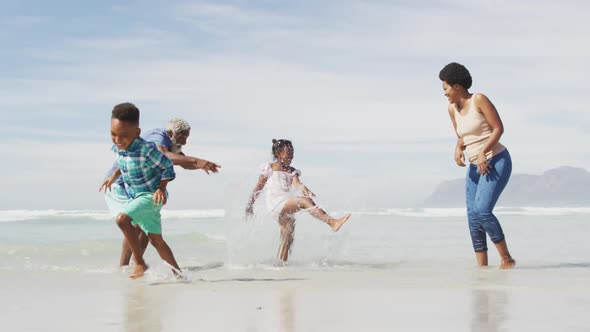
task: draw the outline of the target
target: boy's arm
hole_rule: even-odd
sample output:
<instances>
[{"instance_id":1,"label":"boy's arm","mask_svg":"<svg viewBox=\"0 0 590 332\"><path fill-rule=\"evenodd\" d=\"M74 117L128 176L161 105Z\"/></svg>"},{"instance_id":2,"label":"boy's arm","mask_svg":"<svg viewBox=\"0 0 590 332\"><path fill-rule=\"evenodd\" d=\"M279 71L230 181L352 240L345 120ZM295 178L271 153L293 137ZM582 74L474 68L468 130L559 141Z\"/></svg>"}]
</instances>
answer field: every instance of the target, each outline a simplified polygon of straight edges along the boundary
<instances>
[{"instance_id":1,"label":"boy's arm","mask_svg":"<svg viewBox=\"0 0 590 332\"><path fill-rule=\"evenodd\" d=\"M155 204L166 204L167 200L166 193L166 187L169 181L172 181L175 177L175 175L172 162L161 152L157 148L153 148L148 150L146 154L146 163L147 167L157 168L160 172L161 176L159 185L154 193L153 200Z\"/></svg>"},{"instance_id":2,"label":"boy's arm","mask_svg":"<svg viewBox=\"0 0 590 332\"><path fill-rule=\"evenodd\" d=\"M161 174L161 180L167 180L171 181L175 178L175 174L172 161L158 149L150 149L146 156L147 166L149 167L158 168Z\"/></svg>"},{"instance_id":3,"label":"boy's arm","mask_svg":"<svg viewBox=\"0 0 590 332\"><path fill-rule=\"evenodd\" d=\"M174 165L177 165L185 169L193 170L198 169L202 169L208 174L210 172L217 173L219 168L221 168L221 165L207 160L185 155L181 153L175 153L168 150L169 149L162 145L157 145L158 149L172 161Z\"/></svg>"},{"instance_id":4,"label":"boy's arm","mask_svg":"<svg viewBox=\"0 0 590 332\"><path fill-rule=\"evenodd\" d=\"M163 205L167 203L166 190L167 185L169 181L168 179L162 179L160 183L157 190L154 193L153 199L154 203L158 205L162 204Z\"/></svg>"},{"instance_id":5,"label":"boy's arm","mask_svg":"<svg viewBox=\"0 0 590 332\"><path fill-rule=\"evenodd\" d=\"M118 179L121 174L121 170L118 166L115 171L108 177L104 180L100 188L99 187L99 192L104 191L106 193L107 188L110 192L112 184Z\"/></svg>"}]
</instances>

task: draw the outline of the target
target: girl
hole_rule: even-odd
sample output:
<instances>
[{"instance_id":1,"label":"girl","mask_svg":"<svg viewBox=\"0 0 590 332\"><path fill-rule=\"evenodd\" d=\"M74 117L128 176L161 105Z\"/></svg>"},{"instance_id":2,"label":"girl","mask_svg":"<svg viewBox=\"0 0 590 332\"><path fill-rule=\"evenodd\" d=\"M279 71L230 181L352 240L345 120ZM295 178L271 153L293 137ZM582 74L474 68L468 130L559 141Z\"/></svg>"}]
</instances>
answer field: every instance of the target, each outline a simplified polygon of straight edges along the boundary
<instances>
[{"instance_id":1,"label":"girl","mask_svg":"<svg viewBox=\"0 0 590 332\"><path fill-rule=\"evenodd\" d=\"M463 65L456 63L450 63L441 70L439 75L445 95L449 102L448 111L458 139L455 151L454 158L458 166L465 167L465 154L469 163L466 178L466 200L469 229L478 266L488 266L488 261L486 237L486 232L494 244L501 258L501 269L509 269L515 266L515 261L510 255L502 228L497 218L493 213L493 209L499 197L509 180L512 169L511 157L507 149L499 141L504 131L503 124L495 107L487 97L480 93L470 93L468 89L472 86L472 78L469 72Z\"/></svg>"},{"instance_id":2,"label":"girl","mask_svg":"<svg viewBox=\"0 0 590 332\"><path fill-rule=\"evenodd\" d=\"M247 204L246 213L250 217L253 213L253 205L266 184L267 186L266 204L270 214L279 219L281 241L277 256L281 263L287 262L291 246L293 242L293 236L295 221L294 214L302 210L306 210L313 216L327 223L334 232L338 231L345 222L350 218L350 213L339 219L332 218L322 209L318 207L311 197L315 197L314 193L301 183L299 179L301 172L291 166L294 154L294 150L291 141L283 139L273 139L272 152L275 162L261 165L259 179ZM300 196L292 195L291 190L292 185L301 192Z\"/></svg>"}]
</instances>

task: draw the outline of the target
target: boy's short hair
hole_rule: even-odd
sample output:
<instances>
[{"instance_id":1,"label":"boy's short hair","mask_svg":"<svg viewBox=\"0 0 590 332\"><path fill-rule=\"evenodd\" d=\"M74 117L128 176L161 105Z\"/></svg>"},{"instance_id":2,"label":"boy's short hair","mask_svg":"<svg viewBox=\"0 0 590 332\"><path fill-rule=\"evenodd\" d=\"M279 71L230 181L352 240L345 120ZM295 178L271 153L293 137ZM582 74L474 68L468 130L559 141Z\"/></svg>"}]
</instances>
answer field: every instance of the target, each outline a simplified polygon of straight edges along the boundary
<instances>
[{"instance_id":1,"label":"boy's short hair","mask_svg":"<svg viewBox=\"0 0 590 332\"><path fill-rule=\"evenodd\" d=\"M138 108L132 103L126 102L127 103L122 103L115 106L112 111L112 119L117 119L121 121L139 125L140 112Z\"/></svg>"},{"instance_id":2,"label":"boy's short hair","mask_svg":"<svg viewBox=\"0 0 590 332\"><path fill-rule=\"evenodd\" d=\"M439 75L439 79L446 82L450 85L458 84L462 86L467 90L472 86L472 78L469 72L466 67L456 62L453 62L448 64L440 71Z\"/></svg>"}]
</instances>

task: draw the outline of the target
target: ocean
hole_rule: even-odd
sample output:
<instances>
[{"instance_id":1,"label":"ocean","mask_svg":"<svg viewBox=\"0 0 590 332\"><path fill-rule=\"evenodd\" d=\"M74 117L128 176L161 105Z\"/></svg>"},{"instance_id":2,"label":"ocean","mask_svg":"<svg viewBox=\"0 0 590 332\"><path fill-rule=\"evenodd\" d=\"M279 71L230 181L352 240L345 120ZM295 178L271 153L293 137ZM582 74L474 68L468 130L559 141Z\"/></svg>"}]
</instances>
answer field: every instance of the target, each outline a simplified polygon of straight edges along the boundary
<instances>
[{"instance_id":1,"label":"ocean","mask_svg":"<svg viewBox=\"0 0 590 332\"><path fill-rule=\"evenodd\" d=\"M463 208L424 208L420 209L389 209L353 212L353 217L339 232L333 233L328 226L304 213L298 215L290 265L299 268L385 268L389 265L452 264L469 267L474 263ZM80 271L114 268L117 262L122 235L107 211L19 210L0 211L0 270L49 270ZM180 210L170 211L163 209L163 234L182 265L221 263L225 269L273 265L278 241L278 227L275 221L265 216L247 220L239 212L227 213L223 210ZM519 262L519 267L543 264L587 263L590 244L586 237L590 232L590 208L523 208L497 208L496 213L504 229L511 252ZM147 253L150 260L159 260L150 246ZM495 261L495 252L490 250L491 263Z\"/></svg>"},{"instance_id":2,"label":"ocean","mask_svg":"<svg viewBox=\"0 0 590 332\"><path fill-rule=\"evenodd\" d=\"M263 215L249 220L243 218L242 211L206 210L163 210L163 234L189 279L178 283L152 247L148 247L145 258L151 269L143 279L132 281L125 277L129 271L118 267L122 235L107 211L18 210L0 211L0 267L3 323L12 331L66 331L83 329L87 331L185 331L200 326L209 331L354 331L362 328L371 331L411 330L472 331L586 331L590 330L590 319L586 312L590 307L590 208L556 208L505 207L495 209L518 267L510 271L498 271L499 257L489 242L490 268L476 268L463 208L443 209L386 209L371 211L355 211L349 222L336 234L328 226L304 213L298 214L294 242L288 266L278 267L274 262L279 240L277 222ZM330 313L338 319L326 320L318 311ZM224 304L234 311L235 320L229 319ZM323 311L326 306L341 309ZM332 211L337 217L343 212Z\"/></svg>"}]
</instances>

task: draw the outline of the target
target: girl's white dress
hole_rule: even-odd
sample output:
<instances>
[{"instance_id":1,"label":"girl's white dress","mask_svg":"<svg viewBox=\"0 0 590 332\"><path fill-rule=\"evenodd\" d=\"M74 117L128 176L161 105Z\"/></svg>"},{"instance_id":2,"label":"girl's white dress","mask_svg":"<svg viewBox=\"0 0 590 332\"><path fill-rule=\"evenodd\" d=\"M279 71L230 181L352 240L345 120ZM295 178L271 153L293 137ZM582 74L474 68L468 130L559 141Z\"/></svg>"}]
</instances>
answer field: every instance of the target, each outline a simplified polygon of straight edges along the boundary
<instances>
[{"instance_id":1,"label":"girl's white dress","mask_svg":"<svg viewBox=\"0 0 590 332\"><path fill-rule=\"evenodd\" d=\"M298 197L292 190L293 177L301 175L301 172L297 169L292 172L276 171L272 170L270 164L266 163L261 165L260 166L260 174L268 179L265 186L266 190L266 202L267 208L270 214L276 217L280 214L289 198Z\"/></svg>"}]
</instances>

